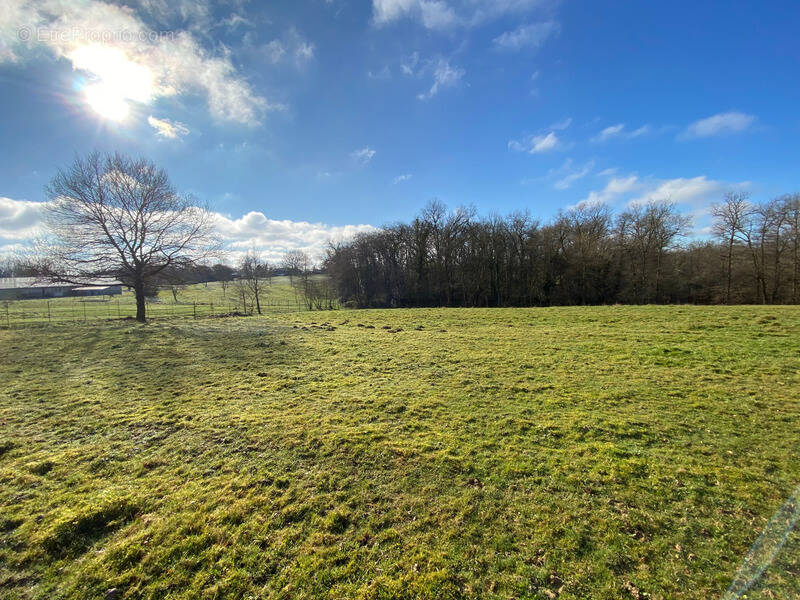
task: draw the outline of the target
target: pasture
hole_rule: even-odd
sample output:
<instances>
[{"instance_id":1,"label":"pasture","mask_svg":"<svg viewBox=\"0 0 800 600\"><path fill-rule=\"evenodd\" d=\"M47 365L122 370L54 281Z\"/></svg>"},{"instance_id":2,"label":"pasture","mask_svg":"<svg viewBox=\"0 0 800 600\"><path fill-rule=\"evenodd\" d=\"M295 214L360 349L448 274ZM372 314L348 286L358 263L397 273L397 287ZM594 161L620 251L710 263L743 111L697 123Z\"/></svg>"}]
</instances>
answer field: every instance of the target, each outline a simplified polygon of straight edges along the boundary
<instances>
[{"instance_id":1,"label":"pasture","mask_svg":"<svg viewBox=\"0 0 800 600\"><path fill-rule=\"evenodd\" d=\"M123 294L115 296L74 297L28 300L0 300L0 328L8 328L47 325L55 323L103 321L134 318L136 313L135 297L132 291L124 288ZM148 318L160 319L193 318L256 312L249 299L243 299L233 284L223 286L219 281L210 283L176 287L174 292L169 288L161 289L156 297L148 299L147 308ZM262 312L292 312L305 309L302 298L290 284L290 278L285 275L270 278L262 300Z\"/></svg>"},{"instance_id":2,"label":"pasture","mask_svg":"<svg viewBox=\"0 0 800 600\"><path fill-rule=\"evenodd\" d=\"M121 321L58 324L0 331L0 593L3 598L562 598L720 598L759 532L800 482L800 310L796 307L609 306L535 309L434 309L271 313L260 318L157 319L145 326ZM796 532L749 598L797 597L799 547Z\"/></svg>"}]
</instances>

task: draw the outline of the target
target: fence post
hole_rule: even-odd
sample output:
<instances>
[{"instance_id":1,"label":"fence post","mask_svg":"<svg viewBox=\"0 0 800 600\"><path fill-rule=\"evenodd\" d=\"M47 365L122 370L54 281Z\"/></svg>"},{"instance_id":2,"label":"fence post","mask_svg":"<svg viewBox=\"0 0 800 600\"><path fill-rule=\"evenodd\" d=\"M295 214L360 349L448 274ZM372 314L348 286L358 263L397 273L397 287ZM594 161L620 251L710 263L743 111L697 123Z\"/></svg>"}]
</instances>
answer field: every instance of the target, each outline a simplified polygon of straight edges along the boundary
<instances>
[{"instance_id":1,"label":"fence post","mask_svg":"<svg viewBox=\"0 0 800 600\"><path fill-rule=\"evenodd\" d=\"M10 325L10 314L9 309L10 303L8 302L7 301L5 305L6 309L7 325L9 329L11 328Z\"/></svg>"},{"instance_id":2,"label":"fence post","mask_svg":"<svg viewBox=\"0 0 800 600\"><path fill-rule=\"evenodd\" d=\"M119 299L117 299L116 304L117 304L117 308L118 318L122 317L121 316L120 309Z\"/></svg>"},{"instance_id":3,"label":"fence post","mask_svg":"<svg viewBox=\"0 0 800 600\"><path fill-rule=\"evenodd\" d=\"M50 306L50 302L48 299L47 303L48 317L48 322L51 322L51 313Z\"/></svg>"},{"instance_id":4,"label":"fence post","mask_svg":"<svg viewBox=\"0 0 800 600\"><path fill-rule=\"evenodd\" d=\"M84 300L83 305L83 311L84 321L85 323L87 319L86 310L86 304Z\"/></svg>"},{"instance_id":5,"label":"fence post","mask_svg":"<svg viewBox=\"0 0 800 600\"><path fill-rule=\"evenodd\" d=\"M196 301L194 301L193 306L193 314L195 321L197 318L197 310L196 312L197 305Z\"/></svg>"},{"instance_id":6,"label":"fence post","mask_svg":"<svg viewBox=\"0 0 800 600\"><path fill-rule=\"evenodd\" d=\"M214 306L212 301L210 304L210 313L213 317L214 313Z\"/></svg>"}]
</instances>

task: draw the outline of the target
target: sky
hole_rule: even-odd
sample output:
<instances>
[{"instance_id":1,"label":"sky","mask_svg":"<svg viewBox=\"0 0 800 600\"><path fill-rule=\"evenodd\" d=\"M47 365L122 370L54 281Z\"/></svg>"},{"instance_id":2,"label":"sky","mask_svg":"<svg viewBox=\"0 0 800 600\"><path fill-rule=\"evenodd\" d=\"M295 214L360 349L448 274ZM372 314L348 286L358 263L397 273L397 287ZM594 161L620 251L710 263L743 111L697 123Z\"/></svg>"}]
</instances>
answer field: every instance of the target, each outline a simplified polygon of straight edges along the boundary
<instances>
[{"instance_id":1,"label":"sky","mask_svg":"<svg viewBox=\"0 0 800 600\"><path fill-rule=\"evenodd\" d=\"M300 248L319 256L326 244L387 223L409 220L432 198L454 207L471 204L483 216L525 210L543 221L581 202L604 202L617 211L635 201L670 200L693 219L695 236L708 234L710 204L731 190L746 191L757 201L799 190L800 140L800 4L796 0L750 1L397 0L185 1L4 0L0 23L0 255L19 249L39 233L44 187L58 170L94 149L147 157L166 169L177 189L213 206L220 232L233 253L254 248L273 261L287 250Z\"/></svg>"}]
</instances>

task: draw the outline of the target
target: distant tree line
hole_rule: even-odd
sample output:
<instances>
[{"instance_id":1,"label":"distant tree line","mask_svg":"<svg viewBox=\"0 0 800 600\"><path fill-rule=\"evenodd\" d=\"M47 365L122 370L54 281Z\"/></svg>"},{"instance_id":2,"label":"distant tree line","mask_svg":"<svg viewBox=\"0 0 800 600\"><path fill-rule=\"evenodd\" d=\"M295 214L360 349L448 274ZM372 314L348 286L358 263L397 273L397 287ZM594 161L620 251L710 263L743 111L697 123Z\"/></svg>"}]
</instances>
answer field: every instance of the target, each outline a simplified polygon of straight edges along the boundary
<instances>
[{"instance_id":1,"label":"distant tree line","mask_svg":"<svg viewBox=\"0 0 800 600\"><path fill-rule=\"evenodd\" d=\"M635 205L615 214L606 205L584 204L559 213L551 222L543 224L525 212L480 219L471 208L449 211L439 202L431 202L414 221L385 227L331 247L324 265L341 303L360 307L584 305L614 303L797 303L800 298L800 266L799 253L800 195L785 196L765 203L754 203L744 194L731 193L712 208L713 224L710 238L687 243L691 222L669 201L656 201Z\"/></svg>"}]
</instances>

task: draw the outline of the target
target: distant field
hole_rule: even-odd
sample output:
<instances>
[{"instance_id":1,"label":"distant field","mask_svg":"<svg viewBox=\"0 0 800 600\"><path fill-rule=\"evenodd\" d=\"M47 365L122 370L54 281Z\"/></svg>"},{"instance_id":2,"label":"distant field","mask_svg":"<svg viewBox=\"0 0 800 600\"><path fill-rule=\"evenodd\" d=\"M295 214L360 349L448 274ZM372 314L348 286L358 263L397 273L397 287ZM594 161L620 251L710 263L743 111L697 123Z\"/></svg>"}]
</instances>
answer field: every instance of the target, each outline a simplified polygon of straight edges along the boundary
<instances>
[{"instance_id":1,"label":"distant field","mask_svg":"<svg viewBox=\"0 0 800 600\"><path fill-rule=\"evenodd\" d=\"M0 301L0 328L82 321L105 321L124 318L133 318L136 314L136 305L134 293L125 289L122 295L91 297L74 297L13 301ZM179 289L176 300L170 289L162 289L157 297L148 301L148 317L157 319L170 318L192 318L238 312L255 312L249 301L243 302L233 285L228 285L226 290L219 281L206 284L191 285ZM291 312L305 309L301 299L291 285L288 277L273 277L262 300L262 312Z\"/></svg>"},{"instance_id":2,"label":"distant field","mask_svg":"<svg viewBox=\"0 0 800 600\"><path fill-rule=\"evenodd\" d=\"M720 598L757 535L800 482L800 307L687 307L521 308L300 312L243 318L66 324L0 331L0 598L101 598L113 587L125 598L603 598ZM800 596L800 546L796 532L749 598L787 598Z\"/></svg>"}]
</instances>

